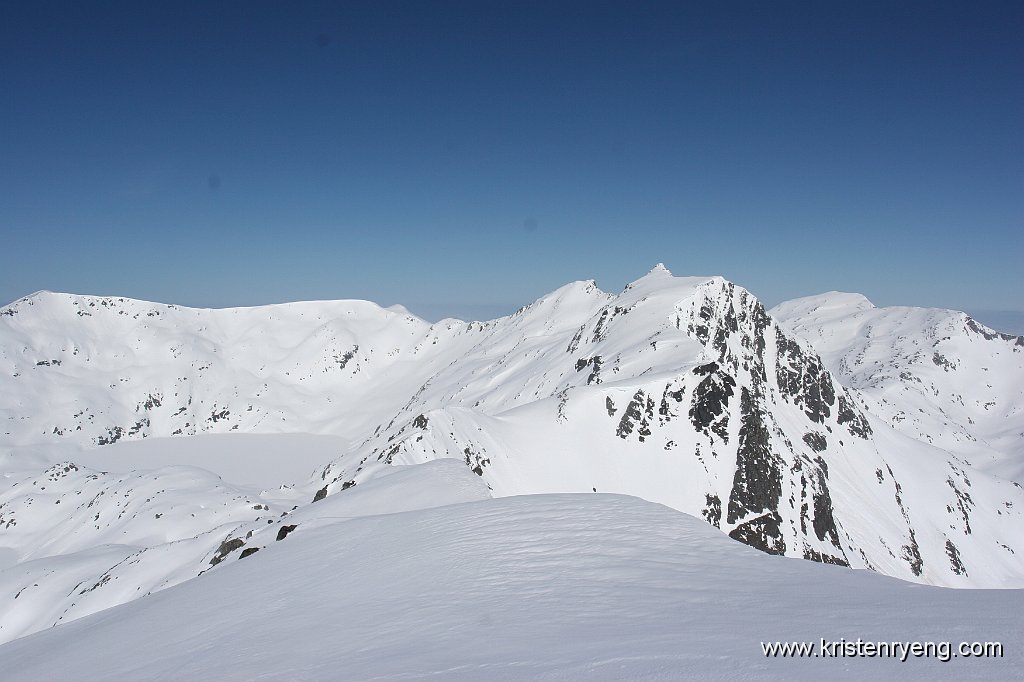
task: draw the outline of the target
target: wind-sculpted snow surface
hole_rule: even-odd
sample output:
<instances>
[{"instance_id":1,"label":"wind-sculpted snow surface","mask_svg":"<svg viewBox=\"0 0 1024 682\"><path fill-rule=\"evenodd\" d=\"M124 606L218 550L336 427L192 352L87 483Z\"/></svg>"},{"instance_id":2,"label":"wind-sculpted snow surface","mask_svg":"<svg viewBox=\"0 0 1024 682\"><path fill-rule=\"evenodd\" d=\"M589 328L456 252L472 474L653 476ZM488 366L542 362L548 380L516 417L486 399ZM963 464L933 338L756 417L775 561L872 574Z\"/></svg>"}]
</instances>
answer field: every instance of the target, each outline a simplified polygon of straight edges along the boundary
<instances>
[{"instance_id":1,"label":"wind-sculpted snow surface","mask_svg":"<svg viewBox=\"0 0 1024 682\"><path fill-rule=\"evenodd\" d=\"M245 560L216 567L209 574L147 598L0 647L5 680L256 680L819 680L823 679L1018 680L1024 671L1019 643L1024 640L1024 592L947 590L917 586L876 575L769 556L732 542L699 520L632 497L590 494L514 497L331 522L298 530ZM761 642L856 642L932 643L1000 642L1004 655L986 658L890 657L843 657L828 646L825 656L799 658L765 657ZM386 491L391 497L429 482L411 476Z\"/></svg>"},{"instance_id":2,"label":"wind-sculpted snow surface","mask_svg":"<svg viewBox=\"0 0 1024 682\"><path fill-rule=\"evenodd\" d=\"M0 545L10 548L0 558L0 638L10 638L154 592L274 546L335 507L393 475L394 466L443 460L493 496L562 492L611 492L635 495L683 511L764 552L871 570L914 581L961 587L1024 587L1024 489L982 465L1004 452L1022 408L1010 378L995 381L999 418L962 423L946 403L909 403L905 410L923 410L920 424L954 423L975 440L936 432L931 441L901 427L881 407L902 399L903 393L878 394L835 367L835 359L780 325L749 292L719 277L677 278L660 266L615 296L600 291L592 281L569 284L505 318L484 322L445 320L434 325L400 311L357 301L310 302L245 309L197 310L130 300L39 293L0 310ZM348 447L321 464L309 480L282 480L283 487L260 490L195 469L93 471L77 460L82 448L121 448L125 442L168 438L188 449L189 435L230 434L333 434ZM1012 341L966 323L969 332L993 349L993 362L1019 356ZM448 496L436 480L417 494L420 507ZM958 359L964 380L982 371L973 365ZM954 362L944 346L932 352ZM957 383L965 404L973 394ZM955 374L932 362L944 378Z\"/></svg>"}]
</instances>

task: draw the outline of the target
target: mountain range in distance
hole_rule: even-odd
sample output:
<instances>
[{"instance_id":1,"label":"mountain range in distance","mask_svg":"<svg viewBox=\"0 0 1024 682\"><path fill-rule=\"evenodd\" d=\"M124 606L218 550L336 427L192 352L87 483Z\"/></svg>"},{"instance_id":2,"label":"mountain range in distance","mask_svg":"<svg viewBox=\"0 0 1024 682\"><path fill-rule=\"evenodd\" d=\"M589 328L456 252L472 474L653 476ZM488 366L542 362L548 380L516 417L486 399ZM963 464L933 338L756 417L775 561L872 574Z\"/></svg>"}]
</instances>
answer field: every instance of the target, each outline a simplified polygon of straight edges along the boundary
<instances>
[{"instance_id":1,"label":"mountain range in distance","mask_svg":"<svg viewBox=\"0 0 1024 682\"><path fill-rule=\"evenodd\" d=\"M1024 588L1024 338L994 331L959 311L876 306L860 295L832 293L789 301L768 310L750 292L720 277L675 277L660 265L616 295L603 292L591 281L570 283L505 317L483 322L448 319L430 324L399 307L383 308L365 301L320 301L234 309L196 309L126 299L37 292L0 310L0 641L12 640L158 593L191 594L245 557L248 576L263 562L314 561L313 537L325 527L401 511L381 527L400 534L443 513L473 519L519 512L538 521L526 536L544 538L543 528L584 508L605 519L607 493L641 498L697 520L711 531L761 551L748 560L768 567L772 554L835 565L820 576L872 573L940 587ZM480 532L509 533L525 546L524 531L481 520ZM577 530L605 547L600 527ZM482 546L466 520L465 548ZM113 624L96 630L95 638L122 636ZM445 552L457 551L459 538L444 537ZM408 541L425 557L436 550ZM598 551L595 567L614 560Z\"/></svg>"}]
</instances>

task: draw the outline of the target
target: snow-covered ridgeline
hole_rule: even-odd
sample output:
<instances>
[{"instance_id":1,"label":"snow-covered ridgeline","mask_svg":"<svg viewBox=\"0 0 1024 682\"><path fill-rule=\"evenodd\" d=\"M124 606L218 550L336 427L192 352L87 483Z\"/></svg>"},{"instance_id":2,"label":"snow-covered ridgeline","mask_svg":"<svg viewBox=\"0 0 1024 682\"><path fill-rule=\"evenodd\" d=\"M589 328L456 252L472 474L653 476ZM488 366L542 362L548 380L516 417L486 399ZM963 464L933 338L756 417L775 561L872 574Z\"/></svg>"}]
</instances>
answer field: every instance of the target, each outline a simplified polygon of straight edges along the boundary
<instances>
[{"instance_id":1,"label":"snow-covered ridgeline","mask_svg":"<svg viewBox=\"0 0 1024 682\"><path fill-rule=\"evenodd\" d=\"M0 578L0 635L6 639L162 589L267 545L300 513L314 519L401 465L444 459L468 470L495 495L553 492L618 492L654 500L703 519L734 538L770 553L866 568L911 580L951 586L1020 586L1024 581L1023 494L1013 482L971 466L984 457L1007 460L976 420L957 424L975 439L928 441L895 425L868 387L845 378L826 349L820 359L814 335L777 322L750 293L720 278L676 278L661 266L614 296L600 291L592 281L569 284L508 317L486 322L427 321L360 301L315 302L230 310L197 310L135 301L40 293L2 309L0 316L0 454L5 484L0 493L0 537L9 548ZM338 434L350 444L308 479L271 491L223 483L198 470L104 474L75 463L77 449L209 432ZM966 326L987 343L1012 347L991 353L1012 385L1014 341ZM1020 425L1020 401L1010 395L1002 416L1009 444ZM174 495L160 482L174 480Z\"/></svg>"}]
</instances>

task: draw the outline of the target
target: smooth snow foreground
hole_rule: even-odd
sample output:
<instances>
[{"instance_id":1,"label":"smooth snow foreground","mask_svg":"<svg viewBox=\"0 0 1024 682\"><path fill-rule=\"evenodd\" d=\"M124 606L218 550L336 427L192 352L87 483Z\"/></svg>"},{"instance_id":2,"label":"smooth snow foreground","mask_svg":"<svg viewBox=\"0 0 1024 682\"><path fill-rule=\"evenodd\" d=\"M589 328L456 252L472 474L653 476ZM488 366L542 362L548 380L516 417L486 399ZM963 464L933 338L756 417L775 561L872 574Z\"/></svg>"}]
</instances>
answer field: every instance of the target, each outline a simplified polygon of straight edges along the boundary
<instances>
[{"instance_id":1,"label":"smooth snow foreground","mask_svg":"<svg viewBox=\"0 0 1024 682\"><path fill-rule=\"evenodd\" d=\"M625 495L563 494L489 499L480 479L445 462L398 469L373 485L328 498L314 516L296 517L293 533L242 560L233 557L199 577L149 596L3 645L0 649L4 680L270 680L545 679L549 680L694 679L1021 679L1024 674L1024 592L1017 590L953 590L912 584L866 572L767 555L736 542L691 516ZM1003 658L908 659L848 658L765 658L761 641L835 640L950 642L1000 641L1005 649ZM424 484L436 488L439 472L450 481L442 501L472 500L429 509L413 509L439 495L423 495Z\"/></svg>"}]
</instances>

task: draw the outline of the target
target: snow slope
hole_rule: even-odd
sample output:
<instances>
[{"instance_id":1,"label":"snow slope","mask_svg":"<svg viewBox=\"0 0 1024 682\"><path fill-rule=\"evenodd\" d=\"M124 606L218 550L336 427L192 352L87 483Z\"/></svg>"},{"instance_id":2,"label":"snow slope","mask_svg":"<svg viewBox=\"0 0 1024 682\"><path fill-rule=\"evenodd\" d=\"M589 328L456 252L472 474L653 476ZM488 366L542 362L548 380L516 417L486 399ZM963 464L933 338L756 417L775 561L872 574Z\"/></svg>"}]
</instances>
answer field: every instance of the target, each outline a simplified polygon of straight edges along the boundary
<instances>
[{"instance_id":1,"label":"snow slope","mask_svg":"<svg viewBox=\"0 0 1024 682\"><path fill-rule=\"evenodd\" d=\"M36 479L21 481L7 499L22 502L16 517L7 510L5 539L16 562L0 571L0 643L154 593L196 577L227 560L236 561L246 550L260 549L285 538L300 525L306 530L325 522L371 514L385 514L490 497L484 485L458 462L443 460L412 471L407 467L390 467L358 489L315 505L296 506L286 496L287 490L261 498L226 484L202 469L181 466L117 476L88 471L73 464L57 465Z\"/></svg>"},{"instance_id":2,"label":"snow slope","mask_svg":"<svg viewBox=\"0 0 1024 682\"><path fill-rule=\"evenodd\" d=\"M877 308L861 295L834 292L785 302L771 310L771 314L795 334L807 340L844 385L858 390L866 402L866 409L902 433L950 451L977 468L1024 483L1024 337L1001 334L983 326L960 311L904 307Z\"/></svg>"},{"instance_id":3,"label":"snow slope","mask_svg":"<svg viewBox=\"0 0 1024 682\"><path fill-rule=\"evenodd\" d=\"M635 498L594 494L513 497L338 521L297 532L244 560L225 563L202 577L154 595L0 647L5 680L77 679L366 680L448 679L459 680L679 680L962 679L1018 679L1024 672L1019 644L1024 638L1024 592L951 590L918 586L867 573L765 555L731 541L696 519ZM944 663L934 658L766 658L760 642L822 640L1002 642L1002 658L956 658ZM416 491L429 482L412 476L389 492Z\"/></svg>"},{"instance_id":4,"label":"snow slope","mask_svg":"<svg viewBox=\"0 0 1024 682\"><path fill-rule=\"evenodd\" d=\"M94 470L125 473L140 469L153 469L165 466L183 465L200 467L235 485L267 490L304 483L327 462L347 451L349 445L347 440L339 436L296 433L270 434L237 432L233 433L205 433L189 437L153 437L140 440L126 440L104 447L74 447L56 451L60 458L69 459Z\"/></svg>"}]
</instances>

